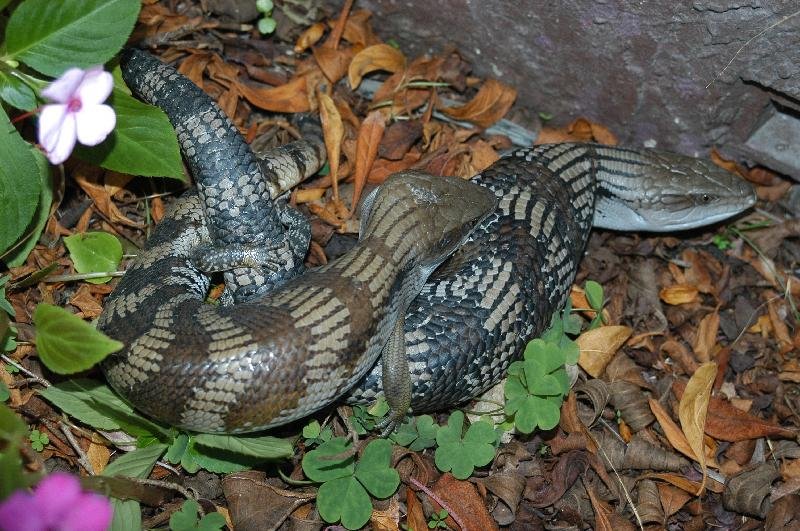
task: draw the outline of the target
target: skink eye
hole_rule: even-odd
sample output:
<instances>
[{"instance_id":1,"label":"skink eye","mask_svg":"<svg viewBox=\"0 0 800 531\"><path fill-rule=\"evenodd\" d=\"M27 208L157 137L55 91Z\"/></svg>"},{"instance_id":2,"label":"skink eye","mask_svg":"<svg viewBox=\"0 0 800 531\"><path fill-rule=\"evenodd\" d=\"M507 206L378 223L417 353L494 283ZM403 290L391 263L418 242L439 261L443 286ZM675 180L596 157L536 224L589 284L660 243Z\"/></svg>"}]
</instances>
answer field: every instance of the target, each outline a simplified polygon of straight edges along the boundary
<instances>
[{"instance_id":1,"label":"skink eye","mask_svg":"<svg viewBox=\"0 0 800 531\"><path fill-rule=\"evenodd\" d=\"M712 199L710 195L708 194L702 194L701 199L703 203L709 203L711 200Z\"/></svg>"}]
</instances>

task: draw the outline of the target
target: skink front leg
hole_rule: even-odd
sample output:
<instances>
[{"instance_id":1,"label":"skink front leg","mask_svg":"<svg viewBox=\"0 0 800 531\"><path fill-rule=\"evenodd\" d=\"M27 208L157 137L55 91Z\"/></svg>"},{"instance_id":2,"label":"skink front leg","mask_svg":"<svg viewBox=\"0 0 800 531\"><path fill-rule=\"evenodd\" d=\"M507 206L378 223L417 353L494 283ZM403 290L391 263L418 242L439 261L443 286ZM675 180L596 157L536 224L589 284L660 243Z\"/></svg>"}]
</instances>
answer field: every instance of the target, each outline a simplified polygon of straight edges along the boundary
<instances>
[{"instance_id":1,"label":"skink front leg","mask_svg":"<svg viewBox=\"0 0 800 531\"><path fill-rule=\"evenodd\" d=\"M405 418L411 405L411 382L409 366L405 345L404 322L404 315L401 311L382 353L382 379L384 395L390 408L388 417L377 426L382 431L381 436L385 437L392 433Z\"/></svg>"}]
</instances>

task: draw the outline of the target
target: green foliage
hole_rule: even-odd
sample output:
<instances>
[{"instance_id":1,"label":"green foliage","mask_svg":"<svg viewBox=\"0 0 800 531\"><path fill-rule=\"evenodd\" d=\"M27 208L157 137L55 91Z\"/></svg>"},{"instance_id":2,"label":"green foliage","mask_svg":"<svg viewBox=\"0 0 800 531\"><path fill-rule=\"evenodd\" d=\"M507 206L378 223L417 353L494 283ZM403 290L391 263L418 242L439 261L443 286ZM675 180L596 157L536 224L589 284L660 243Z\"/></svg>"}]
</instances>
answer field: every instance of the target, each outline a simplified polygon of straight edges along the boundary
<instances>
[{"instance_id":1,"label":"green foliage","mask_svg":"<svg viewBox=\"0 0 800 531\"><path fill-rule=\"evenodd\" d=\"M321 517L326 521L331 523L339 521L348 529L357 529L366 524L372 512L372 506L369 495L379 498L387 498L396 491L400 480L397 471L390 467L391 453L391 445L386 439L377 439L370 442L365 448L357 464L354 455L341 456L351 446L347 439L339 436L321 444L317 449L304 454L302 465L305 474L310 480L322 483L317 496L317 507Z\"/></svg>"},{"instance_id":2,"label":"green foliage","mask_svg":"<svg viewBox=\"0 0 800 531\"><path fill-rule=\"evenodd\" d=\"M381 422L388 412L389 408L388 404L385 399L381 396L376 402L367 408L357 405L353 406L353 414L349 419L354 431L359 435L364 435L375 429L377 425Z\"/></svg>"},{"instance_id":3,"label":"green foliage","mask_svg":"<svg viewBox=\"0 0 800 531\"><path fill-rule=\"evenodd\" d=\"M37 207L33 217L20 240L2 258L8 267L17 267L23 265L27 257L37 242L50 214L50 210L53 199L53 182L51 178L49 165L44 155L37 150L31 149L33 155L37 165L40 182L40 190Z\"/></svg>"},{"instance_id":4,"label":"green foliage","mask_svg":"<svg viewBox=\"0 0 800 531\"><path fill-rule=\"evenodd\" d=\"M39 357L50 370L60 374L70 374L88 369L103 359L111 353L121 349L124 345L120 342L109 338L81 319L62 308L42 303L36 307L33 317L37 335L36 340Z\"/></svg>"},{"instance_id":5,"label":"green foliage","mask_svg":"<svg viewBox=\"0 0 800 531\"><path fill-rule=\"evenodd\" d=\"M4 256L23 234L33 218L36 211L41 190L41 184L35 159L30 147L17 132L4 111L0 106L0 136L4 139L0 143L0 158L3 162L0 166L0 203L3 207L0 219L0 257Z\"/></svg>"},{"instance_id":6,"label":"green foliage","mask_svg":"<svg viewBox=\"0 0 800 531\"><path fill-rule=\"evenodd\" d=\"M721 233L713 236L712 242L719 250L723 251L731 248L733 244L730 238L727 233Z\"/></svg>"},{"instance_id":7,"label":"green foliage","mask_svg":"<svg viewBox=\"0 0 800 531\"><path fill-rule=\"evenodd\" d=\"M437 431L436 440L438 447L435 453L435 461L437 468L443 471L451 471L454 476L459 479L466 479L471 475L475 467L484 466L491 462L495 454L495 444L497 437L492 424L484 420L471 424L462 438L464 415L462 411L457 410L450 415L447 426L443 426Z\"/></svg>"},{"instance_id":8,"label":"green foliage","mask_svg":"<svg viewBox=\"0 0 800 531\"><path fill-rule=\"evenodd\" d=\"M224 516L217 512L211 513L199 518L199 505L197 501L193 500L186 500L183 504L180 510L172 514L169 521L169 526L172 531L190 531L194 530L207 531L219 531L226 523Z\"/></svg>"},{"instance_id":9,"label":"green foliage","mask_svg":"<svg viewBox=\"0 0 800 531\"><path fill-rule=\"evenodd\" d=\"M33 429L29 435L29 439L31 446L35 451L39 452L43 451L44 447L50 443L49 438L46 434L42 433L39 430Z\"/></svg>"},{"instance_id":10,"label":"green foliage","mask_svg":"<svg viewBox=\"0 0 800 531\"><path fill-rule=\"evenodd\" d=\"M4 42L0 42L0 103L0 134L4 139L0 144L0 203L5 206L0 212L0 258L10 267L22 264L39 238L49 214L53 193L48 164L42 155L20 136L6 114L6 108L34 111L41 103L41 92L51 80L47 76L56 76L73 67L86 67L107 63L123 46L132 30L140 9L140 0L24 0L14 3L12 14L3 25ZM80 146L75 150L77 156L106 168L130 174L184 178L179 148L172 127L162 111L138 102L125 92L117 75L118 88L114 90L109 102L116 110L116 128L100 145L89 148ZM12 339L0 337L4 351L14 347ZM3 0L4 7L11 3Z\"/></svg>"},{"instance_id":11,"label":"green foliage","mask_svg":"<svg viewBox=\"0 0 800 531\"><path fill-rule=\"evenodd\" d=\"M436 443L436 434L440 426L434 422L432 417L428 415L422 415L418 417L412 417L398 427L397 430L389 436L396 444L406 447L413 451L419 451L433 447Z\"/></svg>"},{"instance_id":12,"label":"green foliage","mask_svg":"<svg viewBox=\"0 0 800 531\"><path fill-rule=\"evenodd\" d=\"M0 402L4 402L10 399L10 391L6 384L4 382L0 381Z\"/></svg>"},{"instance_id":13,"label":"green foliage","mask_svg":"<svg viewBox=\"0 0 800 531\"><path fill-rule=\"evenodd\" d=\"M83 234L76 234L64 238L64 242L67 249L78 273L95 273L116 271L121 260L123 252L121 243L114 235L104 232L88 232ZM98 284L107 283L112 277L108 276L99 278L87 279L89 283Z\"/></svg>"},{"instance_id":14,"label":"green foliage","mask_svg":"<svg viewBox=\"0 0 800 531\"><path fill-rule=\"evenodd\" d=\"M263 17L258 21L257 25L259 32L265 35L270 34L274 32L277 24L275 20L271 17L274 5L272 0L256 0L256 7L259 12L263 14Z\"/></svg>"},{"instance_id":15,"label":"green foliage","mask_svg":"<svg viewBox=\"0 0 800 531\"><path fill-rule=\"evenodd\" d=\"M446 509L441 509L440 511L432 513L430 518L428 522L428 529L434 529L438 528L447 529L445 521L449 515Z\"/></svg>"},{"instance_id":16,"label":"green foliage","mask_svg":"<svg viewBox=\"0 0 800 531\"><path fill-rule=\"evenodd\" d=\"M4 499L12 492L18 489L27 487L35 482L37 475L27 473L23 467L20 451L24 439L27 434L27 427L24 421L5 405L0 402L0 500Z\"/></svg>"},{"instance_id":17,"label":"green foliage","mask_svg":"<svg viewBox=\"0 0 800 531\"><path fill-rule=\"evenodd\" d=\"M569 391L569 380L564 366L568 364L572 365L576 363L579 355L579 348L566 334L575 335L580 332L581 322L578 316L571 314L571 306L568 302L562 313L554 316L551 326L541 337L528 343L523 355L523 360L514 362L509 367L504 391L506 400L505 409L507 415L513 418L516 429L523 433L530 433L537 428L545 430L551 429L557 425L560 417L560 406L564 397ZM602 290L591 286L592 298L595 302L602 301Z\"/></svg>"},{"instance_id":18,"label":"green foliage","mask_svg":"<svg viewBox=\"0 0 800 531\"><path fill-rule=\"evenodd\" d=\"M317 420L312 420L302 429L302 434L305 439L306 446L318 445L331 440L333 433L330 427L326 427L323 429Z\"/></svg>"},{"instance_id":19,"label":"green foliage","mask_svg":"<svg viewBox=\"0 0 800 531\"><path fill-rule=\"evenodd\" d=\"M137 175L157 177L163 176L185 180L179 147L174 132L166 115L158 108L138 101L119 88L115 88L111 95L110 102L114 108L117 116L117 125L106 140L98 146L92 147L76 146L75 153L79 158L111 170Z\"/></svg>"},{"instance_id":20,"label":"green foliage","mask_svg":"<svg viewBox=\"0 0 800 531\"><path fill-rule=\"evenodd\" d=\"M604 291L601 285L595 281L587 280L584 287L584 291L590 308L597 313L589 325L589 329L597 328L603 324L603 319L602 312L604 304Z\"/></svg>"},{"instance_id":21,"label":"green foliage","mask_svg":"<svg viewBox=\"0 0 800 531\"><path fill-rule=\"evenodd\" d=\"M55 2L51 0L25 0L14 10L6 28L6 51L8 58L23 62L45 75L58 76L71 65L84 68L107 62L121 49L130 34L136 21L140 6L139 0L71 0Z\"/></svg>"}]
</instances>

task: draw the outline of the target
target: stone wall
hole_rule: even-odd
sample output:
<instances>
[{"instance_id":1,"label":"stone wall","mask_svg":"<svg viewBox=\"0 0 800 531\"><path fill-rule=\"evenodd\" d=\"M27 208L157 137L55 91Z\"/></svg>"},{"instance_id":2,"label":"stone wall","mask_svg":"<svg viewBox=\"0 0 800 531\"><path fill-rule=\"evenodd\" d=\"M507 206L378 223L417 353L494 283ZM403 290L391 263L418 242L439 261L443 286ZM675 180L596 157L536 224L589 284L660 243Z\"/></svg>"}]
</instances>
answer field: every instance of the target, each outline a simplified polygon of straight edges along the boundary
<instances>
[{"instance_id":1,"label":"stone wall","mask_svg":"<svg viewBox=\"0 0 800 531\"><path fill-rule=\"evenodd\" d=\"M685 1L567 0L552 1L408 0L358 0L355 8L367 8L379 15L375 27L383 37L396 39L408 55L439 51L454 44L474 66L476 74L500 79L519 89L519 103L554 116L554 123L565 123L580 115L608 125L625 144L654 146L690 154L706 153L712 145L726 153L760 162L795 176L800 176L798 157L800 120L800 13L799 0L709 0ZM774 131L783 131L784 138L776 141ZM747 140L756 129L761 131L756 139Z\"/></svg>"}]
</instances>

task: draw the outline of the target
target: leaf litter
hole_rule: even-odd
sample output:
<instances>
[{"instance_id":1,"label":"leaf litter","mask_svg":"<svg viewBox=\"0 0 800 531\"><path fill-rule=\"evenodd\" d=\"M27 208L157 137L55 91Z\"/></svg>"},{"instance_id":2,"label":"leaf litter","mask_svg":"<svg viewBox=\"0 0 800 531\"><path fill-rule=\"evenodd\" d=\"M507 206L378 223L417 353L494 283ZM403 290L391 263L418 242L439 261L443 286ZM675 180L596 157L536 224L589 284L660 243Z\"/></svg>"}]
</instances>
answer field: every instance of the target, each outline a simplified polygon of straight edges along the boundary
<instances>
[{"instance_id":1,"label":"leaf litter","mask_svg":"<svg viewBox=\"0 0 800 531\"><path fill-rule=\"evenodd\" d=\"M800 372L796 266L798 224L786 218L782 201L792 183L762 167L747 169L712 152L712 160L756 184L764 214L753 213L727 227L709 228L680 239L594 231L577 280L596 279L605 287L604 326L580 336L582 380L561 408L561 424L548 432L516 436L499 447L492 462L464 481L435 469L431 450L394 449L402 484L396 495L375 503L369 525L376 529L398 529L401 520L418 529L445 506L456 513L441 520L452 528L489 529L501 525L520 530L555 525L602 528L660 526L700 529L707 525L727 526L740 517L744 527L796 525L800 474L800 449L797 445ZM147 44L215 98L247 138L265 146L283 144L297 135L288 121L269 113L316 112L322 119L329 169L292 192L290 201L310 216L313 237L308 263L312 266L328 262L355 244L359 199L393 172L413 169L468 178L494 162L512 141L489 127L507 122L517 91L498 80L477 78L456 50L442 50L435 56L407 57L399 47L376 36L381 17L349 6L331 17L283 19L283 33L295 35L291 42L263 39L246 25L234 25L191 6L177 13L171 1L145 1L133 39ZM182 185L121 175L70 162L58 211L50 218L42 239L23 266L9 270L13 284L6 294L15 312L18 346L6 359L29 373L2 371L2 381L11 389L9 405L25 415L30 426L47 435L51 443L27 465L36 470L58 466L90 474L103 472L113 451L112 436L81 427L58 429L59 412L32 391L45 373L30 344L33 310L38 302L58 303L88 319L97 316L109 286L70 282L21 281L49 266L58 274L74 274L62 237L100 229L120 235L127 252L136 252L163 213L163 201L183 190ZM208 490L200 505L206 510L220 509L237 529L319 521L314 504L315 488L293 486L304 475L297 455L280 475L263 471L207 476L222 487ZM615 133L583 117L556 117L563 126L540 128L537 143L583 141L617 144ZM145 510L144 526L161 525L182 506L161 495L158 504ZM179 483L192 477L179 467L156 465L149 478ZM348 433L344 421L334 416L329 423L336 435ZM578 287L572 292L575 308L590 307ZM434 418L445 425L446 414ZM586 310L587 323L596 314Z\"/></svg>"}]
</instances>

